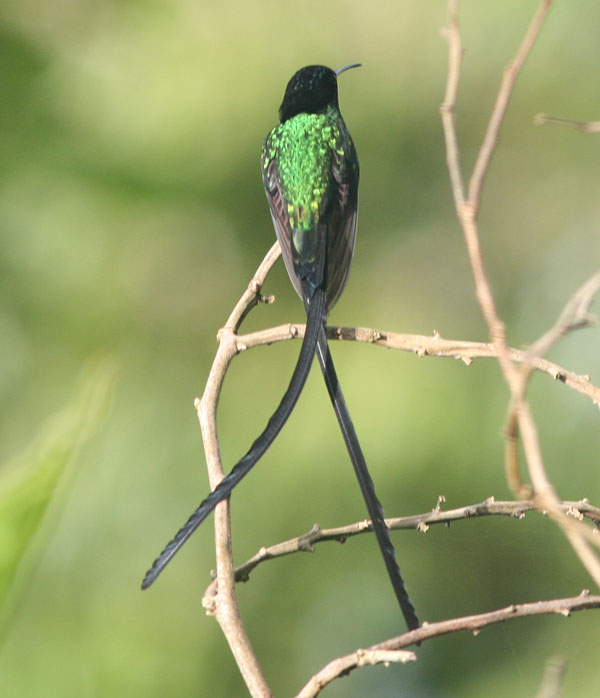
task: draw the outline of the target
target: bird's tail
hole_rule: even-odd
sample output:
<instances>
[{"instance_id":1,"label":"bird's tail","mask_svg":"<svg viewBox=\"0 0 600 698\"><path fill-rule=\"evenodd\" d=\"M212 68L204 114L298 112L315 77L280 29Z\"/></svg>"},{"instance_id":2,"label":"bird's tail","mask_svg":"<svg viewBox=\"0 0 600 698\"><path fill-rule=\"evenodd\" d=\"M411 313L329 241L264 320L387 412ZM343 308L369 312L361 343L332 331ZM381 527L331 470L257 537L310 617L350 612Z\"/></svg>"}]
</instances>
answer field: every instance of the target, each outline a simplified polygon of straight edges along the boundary
<instances>
[{"instance_id":1,"label":"bird's tail","mask_svg":"<svg viewBox=\"0 0 600 698\"><path fill-rule=\"evenodd\" d=\"M409 630L419 627L419 621L409 597L396 560L395 551L385 522L383 509L376 495L373 481L370 475L347 407L340 386L329 349L323 323L319 329L316 352L320 363L327 387L354 470L361 489L378 543L382 553L389 577Z\"/></svg>"},{"instance_id":2,"label":"bird's tail","mask_svg":"<svg viewBox=\"0 0 600 698\"><path fill-rule=\"evenodd\" d=\"M325 306L325 293L324 284L313 291L311 300L307 307L307 320L305 334L297 363L288 387L279 405L271 417L265 429L255 441L249 450L210 494L206 497L160 554L146 574L142 583L142 589L149 588L172 558L192 534L213 510L218 503L230 495L233 489L252 468L262 456L276 437L289 417L296 403L308 376L316 348L318 336L324 326Z\"/></svg>"}]
</instances>

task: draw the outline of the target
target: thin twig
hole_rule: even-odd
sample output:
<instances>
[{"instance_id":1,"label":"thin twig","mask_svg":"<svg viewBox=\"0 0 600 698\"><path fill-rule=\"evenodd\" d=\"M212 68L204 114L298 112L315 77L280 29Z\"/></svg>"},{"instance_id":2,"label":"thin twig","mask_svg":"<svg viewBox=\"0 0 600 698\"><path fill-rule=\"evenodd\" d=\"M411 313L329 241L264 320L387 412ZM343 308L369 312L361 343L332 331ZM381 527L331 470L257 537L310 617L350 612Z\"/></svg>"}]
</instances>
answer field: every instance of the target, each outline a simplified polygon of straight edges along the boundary
<instances>
[{"instance_id":1,"label":"thin twig","mask_svg":"<svg viewBox=\"0 0 600 698\"><path fill-rule=\"evenodd\" d=\"M215 616L221 627L251 695L255 698L269 698L271 693L249 639L240 614L235 588L235 575L232 549L229 501L225 500L216 507L214 512L217 583L212 598L204 597L203 603L206 610ZM211 488L214 489L224 476L219 447L216 414L219 397L225 375L231 361L238 352L236 332L247 314L261 299L260 291L266 277L279 255L279 247L276 243L270 249L249 285L232 312L225 326L219 333L219 347L213 363L202 399L196 399L195 404L201 428Z\"/></svg>"},{"instance_id":2,"label":"thin twig","mask_svg":"<svg viewBox=\"0 0 600 698\"><path fill-rule=\"evenodd\" d=\"M567 617L573 612L595 608L600 608L600 595L591 595L585 590L576 597L513 605L495 611L432 623L425 623L419 628L371 647L361 652L377 652L383 650L391 650L396 651L432 638L467 630L477 636L484 627L495 624L529 616L555 614ZM357 651L329 663L309 681L295 698L316 698L323 688L334 680L359 667L355 661Z\"/></svg>"},{"instance_id":3,"label":"thin twig","mask_svg":"<svg viewBox=\"0 0 600 698\"><path fill-rule=\"evenodd\" d=\"M458 0L449 0L449 25L445 32L448 42L449 50L448 69L445 94L443 101L440 107L440 111L446 137L446 155L455 204L459 212L465 198L460 164L458 144L455 123L455 117L456 103L463 51L458 23Z\"/></svg>"},{"instance_id":4,"label":"thin twig","mask_svg":"<svg viewBox=\"0 0 600 698\"><path fill-rule=\"evenodd\" d=\"M448 0L449 25L446 33L448 44L448 64L447 85L443 102L441 106L442 122L446 145L447 161L456 210L464 235L475 284L475 293L488 327L491 339L498 351L498 359L505 374L511 370L511 364L507 354L504 327L497 314L493 297L486 273L481 252L477 228L478 200L471 200L471 186L468 200L463 198L465 189L460 168L458 142L454 115L462 58L462 44L458 14L458 0ZM488 140L492 140L492 144L487 146L486 158L482 158L483 145L477 162L489 162L494 144L491 135L498 135L488 127ZM478 193L484 174L480 173L475 190Z\"/></svg>"},{"instance_id":5,"label":"thin twig","mask_svg":"<svg viewBox=\"0 0 600 698\"><path fill-rule=\"evenodd\" d=\"M469 367L474 359L483 358L498 358L497 350L492 343L486 343L442 338L437 332L432 335L421 335L405 334L373 328L340 326L327 326L327 336L329 340L354 341L384 348L412 353L420 357L452 358L461 361ZM555 363L542 358L529 356L527 351L509 347L508 351L511 362L520 363L525 361L538 371L591 399L595 405L600 406L600 387L592 384L588 374L576 374ZM305 324L287 323L236 337L238 350L242 351L283 341L304 338Z\"/></svg>"},{"instance_id":6,"label":"thin twig","mask_svg":"<svg viewBox=\"0 0 600 698\"><path fill-rule=\"evenodd\" d=\"M559 117L554 117L541 113L534 116L534 124L539 126L544 125L561 125L569 127L584 133L600 133L600 121L583 122Z\"/></svg>"},{"instance_id":7,"label":"thin twig","mask_svg":"<svg viewBox=\"0 0 600 698\"><path fill-rule=\"evenodd\" d=\"M511 392L511 400L506 427L505 454L507 481L517 496L530 494L520 479L518 467L518 436L520 432L531 481L535 492L534 499L538 508L547 510L560 526L583 564L596 583L600 586L600 562L590 547L583 531L560 512L560 502L545 472L537 429L528 404L524 397L527 381L522 378L532 372L529 366L522 371L513 364L506 341L505 326L498 315L482 256L477 221L483 183L499 138L500 131L517 77L534 44L553 0L542 0L515 57L507 66L469 184L467 201L461 199L462 184L455 123L453 118L454 104L459 76L462 47L458 18L458 0L449 0L448 59L449 65L446 91L443 106L449 103L451 108L442 108L442 121L446 143L448 167L457 213L462 227L475 284L475 292L488 328L491 340L495 347L502 372ZM552 337L552 331L544 340Z\"/></svg>"},{"instance_id":8,"label":"thin twig","mask_svg":"<svg viewBox=\"0 0 600 698\"><path fill-rule=\"evenodd\" d=\"M506 429L510 447L507 451L507 471L510 476L518 471L518 453L515 447L517 436L517 424L522 430L528 428L532 438L537 442L537 434L525 395L528 382L532 372L531 359L540 357L568 332L590 325L589 307L600 289L600 272L597 272L581 286L569 300L554 325L530 347L522 364L513 388L506 421ZM560 510L560 502L547 476L541 456L539 443L528 452L528 469L534 489L538 506L549 511L549 515L561 526L566 536L583 564L596 583L600 587L600 561L590 546L590 542L600 546L599 539L591 540L577 522L567 519ZM524 448L531 444L524 443Z\"/></svg>"},{"instance_id":9,"label":"thin twig","mask_svg":"<svg viewBox=\"0 0 600 698\"><path fill-rule=\"evenodd\" d=\"M545 475L535 425L524 397L526 381L521 378L533 368L550 374L598 402L598 389L585 377L573 374L529 352L519 352L507 346L504 326L497 313L480 248L477 219L483 184L494 151L516 78L531 50L552 1L543 0L514 60L507 66L470 182L467 201L461 172L454 115L462 55L462 47L458 22L458 0L449 0L450 20L448 32L449 54L448 80L441 110L447 147L447 158L456 209L462 226L475 282L475 291L490 333L491 344L452 343L435 336L431 338L407 338L411 346L396 346L420 355L454 356L468 363L476 356L496 356L513 397L516 425L514 443L507 439L507 449L516 447L516 436L521 433L535 494L530 506L540 509L548 508L548 513L557 520L576 551L588 569L594 565L586 538L592 530L574 521L573 516L586 514L597 521L597 511L582 502L567 516ZM216 420L216 411L224 376L234 355L251 346L301 336L303 325L289 325L257 333L238 335L239 327L250 310L259 302L269 300L261 295L262 284L280 253L277 243L271 249L219 334L219 346L202 400L197 400L196 405L202 430L211 485L215 487L224 475L219 450ZM544 613L562 613L600 606L600 597L583 596L575 598L514 606L490 613L431 624L366 650L358 651L329 665L310 682L300 696L314 696L334 678L366 664L412 660L415 655L399 652L404 646L440 635L466 629L475 632L486 625L520 616ZM235 579L242 573L234 571L228 501L224 501L215 509L216 579L203 601L208 612L214 614L221 626L252 696L266 697L271 695L242 623L235 593ZM408 337L359 328L329 328L336 339L349 339L390 346ZM298 550L310 548L324 532L315 529L306 536L295 539ZM438 507L423 519L412 523L422 529L451 512L440 512ZM491 514L495 504L489 501L477 506L476 513L466 514L468 508L463 508L462 516L482 516L485 506ZM408 518L390 522L393 527L408 525ZM368 531L368 521L353 525ZM515 512L519 502L506 506ZM271 557L288 553L271 551ZM522 370L514 364L527 362ZM246 567L245 578L253 567ZM345 538L356 533L346 531Z\"/></svg>"},{"instance_id":10,"label":"thin twig","mask_svg":"<svg viewBox=\"0 0 600 698\"><path fill-rule=\"evenodd\" d=\"M279 255L279 247L276 242L269 251L224 326L218 334L220 344L202 400L197 402L211 484L213 489L223 476L218 443L216 419L216 407L225 375L233 358L239 353L254 347L303 337L305 324L288 324L248 334L236 334L250 309L262 300L272 300L261 295L262 286ZM252 696L269 695L266 683L261 682L262 675L244 630L232 585L231 578L238 580L245 574L243 568L233 569L228 503L220 504L215 516L215 534L217 554L217 576L205 594L203 603L208 612L215 615L231 645L237 649L234 655L245 677L250 674L248 681ZM437 332L431 336L402 334L370 328L350 327L327 327L328 338L333 340L362 342L386 348L412 352L419 356L450 357L462 360L467 366L476 358L498 357L494 344L443 339ZM535 357L527 357L527 352L510 348L511 361L521 363L526 360L536 369L588 397L596 404L600 404L600 389L591 383L588 376L575 374L549 361ZM447 521L452 512L428 513L422 521L417 517L388 520L391 528L402 528L412 519L414 525L436 523L436 518ZM346 526L339 529L339 535L346 537L356 534ZM517 512L522 503L510 503L507 508ZM503 505L499 502L491 506L487 503L490 513ZM367 530L369 526L363 522L354 526ZM265 558L276 556L270 548ZM480 515L482 505L477 505L477 513L471 515ZM338 535L333 528L332 536Z\"/></svg>"},{"instance_id":11,"label":"thin twig","mask_svg":"<svg viewBox=\"0 0 600 698\"><path fill-rule=\"evenodd\" d=\"M491 497L479 503L444 511L437 505L432 511L417 515L401 517L386 518L386 524L390 530L417 530L425 533L431 525L451 523L462 520L469 520L486 516L504 516L523 520L527 512L539 510L532 500L514 501L497 501ZM299 552L313 552L316 544L327 542L344 543L350 538L372 532L371 521L363 520L354 523L332 528L322 528L316 523L308 533L265 547L261 547L256 554L235 569L235 582L247 582L253 570L262 563ZM600 538L597 534L600 524L600 508L591 505L587 499L577 501L569 501L561 502L561 510L567 515L578 521L588 518L594 524L594 528L588 528L591 537ZM207 589L206 596L211 599L215 593L214 587L217 583L216 578Z\"/></svg>"},{"instance_id":12,"label":"thin twig","mask_svg":"<svg viewBox=\"0 0 600 698\"><path fill-rule=\"evenodd\" d=\"M336 679L347 675L355 669L367 666L382 664L387 667L394 663L406 663L416 661L417 657L414 652L405 650L391 650L359 649L352 653L334 660L328 664L308 682L296 698L314 698L329 684Z\"/></svg>"},{"instance_id":13,"label":"thin twig","mask_svg":"<svg viewBox=\"0 0 600 698\"><path fill-rule=\"evenodd\" d=\"M525 363L531 363L531 360L537 357L543 357L559 340L569 332L590 326L595 322L595 318L589 314L590 307L600 289L600 270L593 275L574 293L565 306L554 325L533 344L528 349ZM524 373L529 371L523 369Z\"/></svg>"},{"instance_id":14,"label":"thin twig","mask_svg":"<svg viewBox=\"0 0 600 698\"><path fill-rule=\"evenodd\" d=\"M589 309L596 295L600 289L600 272L597 272L580 287L569 300L553 326L529 347L524 356L520 370L515 381L505 423L506 438L510 444L506 454L506 463L507 477L512 486L512 490L524 490L518 475L518 452L516 447L519 421L519 411L522 409L528 382L535 367L535 362L541 359L545 353L568 332L593 325L594 318L589 313ZM545 478L542 472L537 475L538 485L547 490Z\"/></svg>"},{"instance_id":15,"label":"thin twig","mask_svg":"<svg viewBox=\"0 0 600 698\"><path fill-rule=\"evenodd\" d=\"M542 0L514 59L510 62L505 70L502 81L483 142L473 172L469 185L469 200L475 209L479 208L482 186L489 167L490 161L499 140L499 134L513 90L517 78L537 38L553 0Z\"/></svg>"},{"instance_id":16,"label":"thin twig","mask_svg":"<svg viewBox=\"0 0 600 698\"><path fill-rule=\"evenodd\" d=\"M493 296L484 265L477 226L477 219L483 182L499 138L499 133L516 79L536 39L552 0L543 0L515 57L506 69L470 181L467 201L458 200L456 181L462 179L459 168L456 128L453 118L443 119L449 170L455 198L455 203L464 234L475 283L475 291L488 327L491 340L497 346L499 362L509 386L514 375L506 345L505 328L497 313ZM462 49L458 19L458 0L449 0L448 59L449 66L447 88L444 103L449 101L454 104L460 71ZM461 182L460 190L465 190ZM449 93L453 96L448 100Z\"/></svg>"}]
</instances>

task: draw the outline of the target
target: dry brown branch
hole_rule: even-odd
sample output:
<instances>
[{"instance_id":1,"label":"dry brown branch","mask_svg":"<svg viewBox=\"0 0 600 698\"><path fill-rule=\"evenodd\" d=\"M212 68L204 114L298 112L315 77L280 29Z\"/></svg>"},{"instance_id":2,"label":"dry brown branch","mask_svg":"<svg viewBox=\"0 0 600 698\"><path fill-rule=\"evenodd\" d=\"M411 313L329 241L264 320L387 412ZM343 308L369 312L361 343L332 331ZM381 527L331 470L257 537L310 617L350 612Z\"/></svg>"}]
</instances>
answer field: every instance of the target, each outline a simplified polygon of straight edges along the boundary
<instances>
[{"instance_id":1,"label":"dry brown branch","mask_svg":"<svg viewBox=\"0 0 600 698\"><path fill-rule=\"evenodd\" d=\"M579 376L543 359L540 354L575 323L559 324L558 333L546 335L526 353L507 346L504 324L498 315L482 257L477 221L483 186L517 76L529 54L552 1L543 0L517 53L506 69L470 181L466 200L461 170L454 115L462 57L462 45L458 21L458 0L449 0L450 19L447 34L449 50L448 78L441 113L445 135L448 166L456 210L463 230L475 284L475 292L490 333L491 344L445 340L436 334L432 337L402 335L365 328L328 328L329 338L366 342L412 352L420 356L450 356L463 360L467 365L476 357L496 357L510 389L516 429L507 435L507 463L516 451L517 437L521 437L535 494L529 502L485 502L449 512L441 511L439 505L433 511L420 516L389 520L391 528L412 527L424 530L433 523L490 514L522 515L525 510L535 508L555 518L590 573L599 582L598 561L591 553L586 539L592 538L591 528L574 519L586 515L597 523L600 512L586 502L560 503L545 474L535 425L525 398L527 379L534 369L548 374L600 404L600 390L591 384L587 376ZM261 561L300 550L308 550L322 540L337 540L369 530L369 522L359 522L350 526L326 531L315 528L306 535L262 550L238 570L234 570L228 500L215 509L216 574L203 600L203 605L219 622L251 695L263 698L271 694L241 620L235 589L235 580L246 578ZM251 347L302 336L305 326L292 324L244 335L238 334L241 323L256 304L274 300L261 295L262 285L279 255L279 246L274 244L218 335L219 345L202 399L195 401L204 442L211 487L215 487L224 476L219 450L216 413L221 387L230 363L235 355ZM408 645L459 630L477 631L486 625L522 616L546 613L562 613L600 606L600 598L583 595L574 599L566 599L514 606L494 612L430 624L366 650L360 650L331 663L311 680L299 695L316 696L325 684L357 667L371 664L413 660L414 655L400 651ZM515 492L521 487L516 466L512 475Z\"/></svg>"},{"instance_id":2,"label":"dry brown branch","mask_svg":"<svg viewBox=\"0 0 600 698\"><path fill-rule=\"evenodd\" d=\"M440 496L440 501L432 511L417 515L385 519L389 530L418 530L425 533L430 525L447 524L461 520L469 520L485 516L505 516L520 519L524 518L526 512L538 511L533 501L497 501L492 497L475 504L449 510L442 510L440 505L444 498ZM372 525L367 519L343 526L331 528L321 528L317 523L307 533L267 547L263 547L253 556L235 569L235 582L247 582L252 571L261 563L299 552L314 552L314 546L320 543L333 541L342 543L355 536L372 532ZM592 536L600 526L600 508L592 506L587 499L576 501L566 501L561 503L561 510L568 516L580 521L587 517L596 526L589 529ZM208 587L205 595L210 599L215 595L216 578Z\"/></svg>"},{"instance_id":3,"label":"dry brown branch","mask_svg":"<svg viewBox=\"0 0 600 698\"><path fill-rule=\"evenodd\" d=\"M215 529L216 570L218 583L215 588L215 595L211 598L204 597L203 604L208 613L213 614L221 627L251 695L255 698L268 698L271 694L242 622L235 590L235 576L232 551L229 501L225 500L217 506L214 513ZM219 333L219 346L210 372L202 399L195 402L201 428L211 488L214 489L224 476L219 447L217 431L216 412L223 381L230 362L239 350L236 333L241 323L251 308L263 299L260 292L265 279L279 255L279 247L275 243L268 252L248 287L236 305L225 326Z\"/></svg>"},{"instance_id":4,"label":"dry brown branch","mask_svg":"<svg viewBox=\"0 0 600 698\"><path fill-rule=\"evenodd\" d=\"M525 397L527 380L532 370L528 367L522 370L515 366L506 342L505 327L497 313L481 252L477 220L483 183L499 138L499 134L516 79L535 42L550 7L552 0L542 0L515 57L507 66L469 184L468 198L464 200L464 187L460 167L454 114L462 54L462 45L458 17L458 0L449 0L448 59L449 66L444 100L441 106L441 114L446 143L447 160L457 214L462 227L475 284L476 294L505 379L511 392L511 400L507 417L505 456L508 483L518 497L529 496L529 491L520 480L518 465L518 438L520 434L534 493L534 500L540 509L548 510L561 527L581 561L595 581L600 587L600 562L587 543L587 534L561 512L559 500L545 472L536 425ZM540 340L540 345L551 343L570 328L562 327L557 335L554 328ZM528 359L536 353L531 352Z\"/></svg>"},{"instance_id":5,"label":"dry brown branch","mask_svg":"<svg viewBox=\"0 0 600 698\"><path fill-rule=\"evenodd\" d=\"M243 335L237 333L248 312L260 302L272 302L272 297L261 296L261 289L273 265L280 255L277 242L269 251L222 329L218 332L219 346L202 400L196 401L212 488L224 477L219 451L216 421L216 409L221 388L228 367L235 355L253 347L303 337L305 326L301 324L289 324ZM208 613L214 614L221 626L253 696L266 696L270 693L248 639L240 616L233 585L263 560L291 552L294 545L303 550L297 540L280 544L286 552L276 546L266 549L237 569L233 568L228 503L223 502L215 513L215 530L217 565L215 579L204 596L203 603ZM469 365L473 359L498 357L494 344L442 339L438 333L431 336L407 335L370 328L328 327L328 338L341 341L357 341L391 349L413 352L418 356L453 357ZM488 501L481 504L447 512L435 511L419 516L387 520L391 528L410 528L472 516L481 516L483 512L510 515L533 508L531 503L492 503ZM591 383L588 376L578 375L544 359L529 356L527 352L509 348L510 359L518 364L524 362L592 399L595 404L600 404L600 389ZM369 522L360 522L351 526L321 531L309 541L304 536L304 545L311 545L323 540L340 539L370 530ZM583 506L585 513L593 511L584 503L565 503L566 507Z\"/></svg>"},{"instance_id":6,"label":"dry brown branch","mask_svg":"<svg viewBox=\"0 0 600 698\"><path fill-rule=\"evenodd\" d=\"M468 631L476 635L486 626L519 618L537 615L556 614L569 617L572 612L595 608L600 608L600 595L591 596L586 589L576 597L513 605L495 611L432 623L424 623L421 627L363 650L362 653L377 652L384 650L396 651L432 638L462 631ZM358 653L354 652L329 663L309 681L295 698L315 698L325 686L335 679L346 675L358 666L355 661Z\"/></svg>"},{"instance_id":7,"label":"dry brown branch","mask_svg":"<svg viewBox=\"0 0 600 698\"><path fill-rule=\"evenodd\" d=\"M589 326L595 322L595 317L589 314L589 309L597 294L600 290L600 270L587 280L573 295L569 300L553 326L533 344L528 349L525 363L530 363L533 358L541 357L549 351L551 347L569 332ZM530 371L524 368L522 373L530 373Z\"/></svg>"},{"instance_id":8,"label":"dry brown branch","mask_svg":"<svg viewBox=\"0 0 600 698\"><path fill-rule=\"evenodd\" d=\"M580 131L584 133L600 133L600 121L583 122L559 117L554 117L541 113L534 116L534 124L539 126L544 125L563 125Z\"/></svg>"},{"instance_id":9,"label":"dry brown branch","mask_svg":"<svg viewBox=\"0 0 600 698\"><path fill-rule=\"evenodd\" d=\"M461 361L468 367L476 358L499 358L494 344L442 338L437 332L430 336L397 333L392 331L361 327L327 326L327 336L329 340L352 341L370 344L388 349L413 353L420 357L454 358ZM527 351L508 347L510 360L516 363L528 362L537 371L543 373L591 399L595 405L600 406L600 387L591 383L588 375L574 373L557 364L542 358L529 356ZM240 351L292 339L303 339L305 328L304 324L289 323L243 335L238 335L238 347Z\"/></svg>"},{"instance_id":10,"label":"dry brown branch","mask_svg":"<svg viewBox=\"0 0 600 698\"><path fill-rule=\"evenodd\" d=\"M527 59L541 29L553 0L542 0L520 46L514 59L510 62L505 70L488 126L472 175L469 185L469 201L475 210L479 209L482 188L484 179L487 173L491 159L499 140L499 134L513 90L518 75Z\"/></svg>"},{"instance_id":11,"label":"dry brown branch","mask_svg":"<svg viewBox=\"0 0 600 698\"><path fill-rule=\"evenodd\" d=\"M600 288L600 272L597 272L576 291L565 306L559 317L553 326L528 349L523 358L521 369L517 376L511 402L509 406L505 428L506 436L512 446L507 453L507 477L512 483L514 489L519 487L520 479L516 474L518 470L518 455L515 446L517 442L518 432L518 415L523 403L528 381L534 368L534 362L538 360L561 338L568 332L588 326L593 323L594 317L589 315L589 308ZM546 489L543 473L538 473L537 477L538 483L543 483L543 489Z\"/></svg>"},{"instance_id":12,"label":"dry brown branch","mask_svg":"<svg viewBox=\"0 0 600 698\"><path fill-rule=\"evenodd\" d=\"M484 269L476 226L477 211L472 202L464 200L465 189L460 166L460 157L456 130L455 115L456 102L463 51L458 19L458 0L449 0L449 26L446 33L448 44L448 70L445 94L440 110L446 145L446 157L457 214L461 223L475 280L475 293L489 327L492 341L499 349L499 360L502 364L510 363L509 359L503 358L505 342L503 328L499 323L492 296Z\"/></svg>"},{"instance_id":13,"label":"dry brown branch","mask_svg":"<svg viewBox=\"0 0 600 698\"><path fill-rule=\"evenodd\" d=\"M543 0L515 57L506 68L503 78L481 147L470 179L468 199L464 199L464 186L460 169L459 153L454 116L462 56L462 45L458 17L458 0L449 0L449 26L447 33L449 47L447 85L443 103L440 108L446 144L447 160L457 213L462 227L474 278L476 295L481 307L493 343L497 346L499 361L509 385L513 374L513 369L506 345L504 326L497 313L480 248L477 220L483 183L499 138L499 133L516 79L526 59L541 28L544 19L551 4L551 0Z\"/></svg>"},{"instance_id":14,"label":"dry brown branch","mask_svg":"<svg viewBox=\"0 0 600 698\"><path fill-rule=\"evenodd\" d=\"M448 43L449 54L448 59L448 69L444 99L440 107L440 111L443 125L446 143L446 159L453 192L454 201L459 215L464 202L464 187L460 164L460 157L455 122L456 101L458 89L463 52L458 22L458 0L449 3L449 25L445 32Z\"/></svg>"},{"instance_id":15,"label":"dry brown branch","mask_svg":"<svg viewBox=\"0 0 600 698\"><path fill-rule=\"evenodd\" d=\"M417 660L416 653L405 650L389 650L359 649L352 653L334 660L328 664L306 684L296 698L314 698L329 684L336 679L348 675L352 670L366 666L371 666L382 664L387 667L393 663L406 663Z\"/></svg>"}]
</instances>

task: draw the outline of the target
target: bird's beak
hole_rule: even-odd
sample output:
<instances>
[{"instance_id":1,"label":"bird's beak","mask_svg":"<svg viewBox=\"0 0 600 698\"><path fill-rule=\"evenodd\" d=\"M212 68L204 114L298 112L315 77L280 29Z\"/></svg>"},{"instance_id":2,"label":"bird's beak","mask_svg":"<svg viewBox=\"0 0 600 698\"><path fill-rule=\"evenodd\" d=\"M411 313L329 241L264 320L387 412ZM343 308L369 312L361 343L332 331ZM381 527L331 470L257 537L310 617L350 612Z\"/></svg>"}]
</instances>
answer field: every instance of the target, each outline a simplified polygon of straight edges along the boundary
<instances>
[{"instance_id":1,"label":"bird's beak","mask_svg":"<svg viewBox=\"0 0 600 698\"><path fill-rule=\"evenodd\" d=\"M345 71L354 68L359 67L362 65L359 63L354 63L347 65L340 68L334 71L336 75L336 77L338 76Z\"/></svg>"}]
</instances>

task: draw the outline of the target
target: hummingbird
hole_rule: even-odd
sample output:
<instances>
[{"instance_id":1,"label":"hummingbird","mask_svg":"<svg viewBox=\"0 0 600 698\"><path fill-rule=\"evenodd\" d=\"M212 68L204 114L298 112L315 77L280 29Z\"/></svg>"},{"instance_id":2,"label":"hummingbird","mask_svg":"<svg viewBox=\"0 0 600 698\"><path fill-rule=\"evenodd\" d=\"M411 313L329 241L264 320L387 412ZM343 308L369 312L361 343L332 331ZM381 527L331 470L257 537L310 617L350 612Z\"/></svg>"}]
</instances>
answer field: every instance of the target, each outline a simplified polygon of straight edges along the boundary
<instances>
[{"instance_id":1,"label":"hummingbird","mask_svg":"<svg viewBox=\"0 0 600 698\"><path fill-rule=\"evenodd\" d=\"M419 627L419 621L404 584L381 506L342 393L326 338L325 323L329 312L339 298L347 281L355 246L358 205L359 163L355 147L339 108L337 78L346 70L361 66L354 63L335 70L321 65L311 65L298 70L288 82L279 111L279 124L266 136L261 155L262 177L273 223L286 268L293 286L304 303L307 318L305 332L298 359L287 390L264 430L243 457L204 500L155 561L143 580L142 589L150 586L174 555L220 501L226 498L267 450L291 414L306 381L315 353L318 360L394 591L409 629Z\"/></svg>"}]
</instances>

